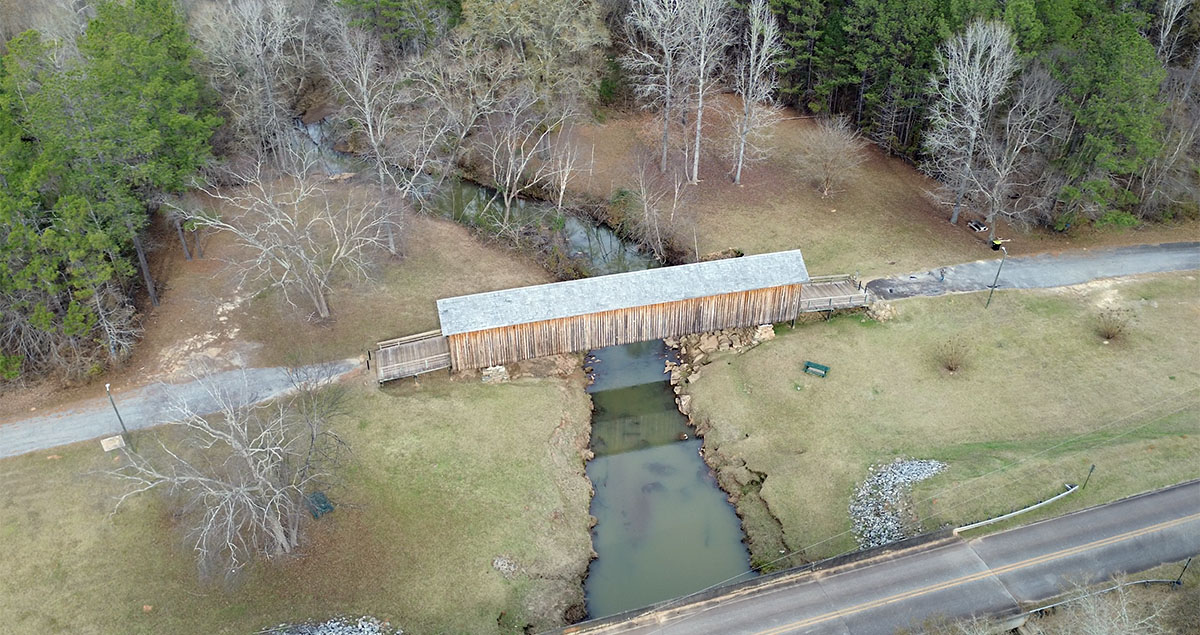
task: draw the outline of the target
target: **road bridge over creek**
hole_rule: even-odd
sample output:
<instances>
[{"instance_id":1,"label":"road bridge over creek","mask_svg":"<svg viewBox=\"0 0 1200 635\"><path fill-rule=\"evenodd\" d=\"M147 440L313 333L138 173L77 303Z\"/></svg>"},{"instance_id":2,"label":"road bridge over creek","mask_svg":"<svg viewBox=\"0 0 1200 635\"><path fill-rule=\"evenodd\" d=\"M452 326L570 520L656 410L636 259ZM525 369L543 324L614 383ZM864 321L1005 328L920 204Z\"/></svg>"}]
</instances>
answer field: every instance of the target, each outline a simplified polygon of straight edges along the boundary
<instances>
[{"instance_id":1,"label":"road bridge over creek","mask_svg":"<svg viewBox=\"0 0 1200 635\"><path fill-rule=\"evenodd\" d=\"M567 627L560 633L582 635L627 633L684 634L704 633L778 635L785 633L880 635L917 627L930 618L966 619L981 615L1020 619L1023 612L1069 589L1076 582L1095 583L1122 573L1133 573L1200 554L1200 479L969 541L946 533L764 577L621 615Z\"/></svg>"},{"instance_id":2,"label":"road bridge over creek","mask_svg":"<svg viewBox=\"0 0 1200 635\"><path fill-rule=\"evenodd\" d=\"M576 352L688 334L794 320L799 314L866 306L871 295L858 279L849 275L809 277L800 250L795 250L601 276L438 300L440 330L378 343L373 355L379 382L446 368L480 368L549 355Z\"/></svg>"}]
</instances>

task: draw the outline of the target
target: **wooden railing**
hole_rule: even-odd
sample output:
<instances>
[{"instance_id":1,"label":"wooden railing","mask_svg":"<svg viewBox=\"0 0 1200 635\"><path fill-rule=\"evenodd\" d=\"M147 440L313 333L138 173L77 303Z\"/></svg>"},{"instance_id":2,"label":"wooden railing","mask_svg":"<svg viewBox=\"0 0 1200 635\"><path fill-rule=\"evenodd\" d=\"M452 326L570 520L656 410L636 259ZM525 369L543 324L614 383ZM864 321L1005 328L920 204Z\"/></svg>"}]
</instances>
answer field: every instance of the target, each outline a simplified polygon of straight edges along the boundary
<instances>
[{"instance_id":1,"label":"wooden railing","mask_svg":"<svg viewBox=\"0 0 1200 635\"><path fill-rule=\"evenodd\" d=\"M810 312L832 310L865 306L869 305L869 297L867 292L852 294L817 298L803 299L800 302L800 312Z\"/></svg>"},{"instance_id":2,"label":"wooden railing","mask_svg":"<svg viewBox=\"0 0 1200 635\"><path fill-rule=\"evenodd\" d=\"M870 301L869 293L857 275L841 274L837 275L813 276L805 285L799 307L800 312L830 311L838 309L859 307L868 305Z\"/></svg>"},{"instance_id":3,"label":"wooden railing","mask_svg":"<svg viewBox=\"0 0 1200 635\"><path fill-rule=\"evenodd\" d=\"M439 330L427 332L379 342L375 354L377 376L380 383L398 378L414 376L424 373L451 367L451 360L447 340Z\"/></svg>"}]
</instances>

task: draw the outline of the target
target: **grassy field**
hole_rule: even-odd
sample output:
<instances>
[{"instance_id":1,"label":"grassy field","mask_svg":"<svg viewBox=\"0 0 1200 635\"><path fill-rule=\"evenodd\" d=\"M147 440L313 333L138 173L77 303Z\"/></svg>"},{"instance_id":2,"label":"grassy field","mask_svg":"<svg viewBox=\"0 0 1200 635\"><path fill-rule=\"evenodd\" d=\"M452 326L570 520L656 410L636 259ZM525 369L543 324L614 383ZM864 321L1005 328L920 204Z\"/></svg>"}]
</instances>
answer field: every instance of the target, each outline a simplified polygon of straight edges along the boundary
<instances>
[{"instance_id":1,"label":"grassy field","mask_svg":"<svg viewBox=\"0 0 1200 635\"><path fill-rule=\"evenodd\" d=\"M887 156L872 147L856 179L827 199L795 173L795 158L817 124L791 109L773 131L774 152L768 160L745 169L742 186L731 184L728 160L721 158L717 144L727 124L714 112L706 118L706 137L712 140L701 164L701 183L687 187L682 242L704 254L732 247L750 254L802 248L809 270L816 274L853 273L858 271L867 276L914 271L987 257L983 234L975 234L964 225L969 213L957 227L948 224L949 211L932 203L925 193L937 185L900 158ZM655 147L652 117L644 113L615 115L603 123L578 127L577 140L593 169L576 180L573 186L595 196L610 197L621 188L631 189L636 156L647 147ZM1163 242L1200 239L1200 222L1192 221L1145 227L1136 231L1081 228L1064 235L1044 232L1024 233L1002 226L1001 236L1014 239L1007 245L1011 255L1115 244ZM716 101L728 105L728 94Z\"/></svg>"},{"instance_id":2,"label":"grassy field","mask_svg":"<svg viewBox=\"0 0 1200 635\"><path fill-rule=\"evenodd\" d=\"M781 336L744 354L721 357L702 369L700 380L692 385L694 420L710 427L705 443L718 452L726 481L746 492L759 491L774 518L751 496L746 497L747 530L761 558L772 552L781 530L786 547L796 550L825 540L805 553L811 559L854 548L847 509L854 487L864 479L871 465L902 457L942 460L949 469L915 489L916 508L925 527L980 520L1060 493L1065 482L1081 483L1092 463L1098 466L1086 490L1021 518L1021 523L1199 476L1200 432L1200 289L1193 274L1171 274L1146 279L1107 281L1061 290L1000 292L986 311L982 293L896 302L898 318L880 324L856 314L777 330ZM1094 328L1099 312L1109 305L1129 309L1133 320L1125 336L1106 345ZM953 374L940 367L935 351L950 337L968 342L965 366ZM828 379L801 373L805 359L832 366Z\"/></svg>"},{"instance_id":3,"label":"grassy field","mask_svg":"<svg viewBox=\"0 0 1200 635\"><path fill-rule=\"evenodd\" d=\"M228 593L198 584L190 555L160 496L146 494L110 518L117 484L99 472L113 464L95 443L87 443L0 461L6 494L0 516L0 619L9 633L247 633L282 622L330 616L372 614L414 633L518 632L528 623L540 630L556 624L571 604L583 603L579 581L590 556L588 521L589 490L580 453L588 438L589 407L579 372L569 378L527 379L496 386L435 376L385 389L354 388L351 415L338 426L356 455L342 488L329 494L339 508L312 525L303 559L255 568L241 587ZM508 557L519 569L509 578L492 567L494 557Z\"/></svg>"},{"instance_id":4,"label":"grassy field","mask_svg":"<svg viewBox=\"0 0 1200 635\"><path fill-rule=\"evenodd\" d=\"M297 341L304 342L305 353L316 359L324 360L361 354L376 342L438 328L436 299L549 282L554 279L532 260L481 242L466 228L448 220L421 215L411 215L407 222L404 260L384 266L379 281L339 290L331 300L335 320L328 324L314 324L282 302L277 294L268 294L251 302L245 324L245 336L264 345L257 359L264 364L282 364L296 349Z\"/></svg>"}]
</instances>

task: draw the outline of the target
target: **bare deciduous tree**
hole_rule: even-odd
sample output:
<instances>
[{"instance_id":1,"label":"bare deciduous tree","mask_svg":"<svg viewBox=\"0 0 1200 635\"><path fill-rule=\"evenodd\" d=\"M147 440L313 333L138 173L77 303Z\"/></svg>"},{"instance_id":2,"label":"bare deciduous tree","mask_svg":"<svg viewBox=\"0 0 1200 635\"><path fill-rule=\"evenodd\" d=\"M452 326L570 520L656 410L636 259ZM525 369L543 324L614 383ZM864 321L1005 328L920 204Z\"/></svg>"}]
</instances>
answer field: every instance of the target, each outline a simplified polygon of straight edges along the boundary
<instances>
[{"instance_id":1,"label":"bare deciduous tree","mask_svg":"<svg viewBox=\"0 0 1200 635\"><path fill-rule=\"evenodd\" d=\"M591 164L585 164L570 128L565 128L556 135L551 151L552 171L550 179L555 199L556 210L561 214L563 210L565 197L572 181L581 169L591 170Z\"/></svg>"},{"instance_id":2,"label":"bare deciduous tree","mask_svg":"<svg viewBox=\"0 0 1200 635\"><path fill-rule=\"evenodd\" d=\"M950 223L957 223L971 172L975 165L978 141L990 124L996 105L1007 91L1011 79L1018 68L1015 48L1011 31L1003 22L975 21L966 30L943 45L929 89L932 100L929 113L929 129L924 143L929 159L924 168L934 176L940 178L953 190L953 206Z\"/></svg>"},{"instance_id":3,"label":"bare deciduous tree","mask_svg":"<svg viewBox=\"0 0 1200 635\"><path fill-rule=\"evenodd\" d=\"M624 26L630 49L620 61L631 77L635 94L645 108L658 110L661 117L661 134L659 171L666 173L672 119L678 115L684 100L684 93L691 82L691 74L689 49L692 45L688 19L690 0L633 0Z\"/></svg>"},{"instance_id":4,"label":"bare deciduous tree","mask_svg":"<svg viewBox=\"0 0 1200 635\"><path fill-rule=\"evenodd\" d=\"M811 180L824 197L830 197L845 183L854 178L861 165L867 158L864 152L867 144L846 117L840 116L821 120L815 130L806 135L803 148L796 158L796 168L802 176Z\"/></svg>"},{"instance_id":5,"label":"bare deciduous tree","mask_svg":"<svg viewBox=\"0 0 1200 635\"><path fill-rule=\"evenodd\" d=\"M995 221L1000 214L1026 223L1042 202L1035 196L1013 198L1014 193L1021 190L1033 192L1035 181L1045 174L1050 144L1064 136L1068 119L1059 102L1062 87L1043 66L1035 65L1026 70L1022 75L1004 117L994 126L988 130L980 141L980 162L965 175L972 189L981 195L987 210L985 219L989 229L989 240L995 237Z\"/></svg>"},{"instance_id":6,"label":"bare deciduous tree","mask_svg":"<svg viewBox=\"0 0 1200 635\"><path fill-rule=\"evenodd\" d=\"M1159 59L1165 66L1170 65L1178 50L1179 42L1184 35L1187 12L1194 0L1162 0L1159 13L1156 20L1155 29L1156 53Z\"/></svg>"},{"instance_id":7,"label":"bare deciduous tree","mask_svg":"<svg viewBox=\"0 0 1200 635\"><path fill-rule=\"evenodd\" d=\"M587 94L594 86L602 48L608 44L608 32L602 21L599 6L592 0L523 0L519 2L479 2L463 3L465 26L475 38L510 53L520 66L524 81L536 92L546 97L547 101L563 106L577 107L580 97Z\"/></svg>"},{"instance_id":8,"label":"bare deciduous tree","mask_svg":"<svg viewBox=\"0 0 1200 635\"><path fill-rule=\"evenodd\" d=\"M349 25L349 17L338 9L329 9L323 16L322 20L328 39L327 46L320 55L328 80L343 101L340 117L364 140L367 157L374 166L381 199L389 197L389 190L399 190L397 161L390 151L389 139L394 138L399 121L398 115L403 103L397 75L385 69L382 45L373 34ZM394 256L398 255L396 240L397 227L390 223L386 226L388 252Z\"/></svg>"},{"instance_id":9,"label":"bare deciduous tree","mask_svg":"<svg viewBox=\"0 0 1200 635\"><path fill-rule=\"evenodd\" d=\"M1028 621L1024 627L1035 635L1165 635L1168 631L1163 627L1165 605L1161 602L1148 602L1134 597L1122 577L1110 584L1105 584L1099 589L1077 586L1067 604L1055 608L1054 627L1047 628L1037 620Z\"/></svg>"},{"instance_id":10,"label":"bare deciduous tree","mask_svg":"<svg viewBox=\"0 0 1200 635\"><path fill-rule=\"evenodd\" d=\"M687 191L685 187L686 178L682 170L676 170L664 175L653 168L654 160L649 152L639 153L633 178L640 216L636 233L640 243L651 251L657 260L666 261L668 246L677 230L677 222L681 219Z\"/></svg>"},{"instance_id":11,"label":"bare deciduous tree","mask_svg":"<svg viewBox=\"0 0 1200 635\"><path fill-rule=\"evenodd\" d=\"M717 77L727 49L734 39L730 21L730 0L691 0L684 5L688 8L684 14L690 43L686 50L687 60L684 66L689 69L691 98L694 110L694 140L692 146L692 164L690 178L692 183L699 183L699 163L701 151L703 114L706 100L716 88Z\"/></svg>"},{"instance_id":12,"label":"bare deciduous tree","mask_svg":"<svg viewBox=\"0 0 1200 635\"><path fill-rule=\"evenodd\" d=\"M397 224L395 210L375 197L357 197L351 194L338 195L330 190L325 179L309 176L315 161L310 153L285 162L285 168L276 173L269 170L260 157L247 171L230 171L229 176L241 185L224 189L209 183L200 184L200 189L221 206L219 210L185 210L196 225L229 232L248 255L236 264L242 277L262 281L281 290L285 299L294 306L291 296L298 293L309 299L319 320L330 318L328 295L335 276L340 273L363 279L370 277L370 266L385 247L388 228Z\"/></svg>"},{"instance_id":13,"label":"bare deciduous tree","mask_svg":"<svg viewBox=\"0 0 1200 635\"><path fill-rule=\"evenodd\" d=\"M776 70L783 50L776 19L766 0L751 0L747 13L747 24L742 40L734 72L734 90L741 98L741 111L733 118L736 145L733 173L734 184L740 184L743 166L763 157L761 138L779 119L778 109L774 107L773 97L777 84Z\"/></svg>"},{"instance_id":14,"label":"bare deciduous tree","mask_svg":"<svg viewBox=\"0 0 1200 635\"><path fill-rule=\"evenodd\" d=\"M401 165L411 169L412 180L398 183L405 196L418 196L437 187L460 160L466 140L486 117L495 112L519 76L517 64L510 53L496 50L485 42L461 32L455 32L436 50L422 57L406 60L407 69L403 73L404 101L395 152ZM435 177L434 187L422 187L422 179L428 173Z\"/></svg>"},{"instance_id":15,"label":"bare deciduous tree","mask_svg":"<svg viewBox=\"0 0 1200 635\"><path fill-rule=\"evenodd\" d=\"M485 159L493 185L497 191L495 198L501 202L502 217L496 220L501 232L513 232L511 209L522 194L532 188L551 185L559 166L551 157L539 158L538 154L548 147L549 138L562 128L572 115L570 111L547 111L539 95L526 91L509 97L488 119L480 149Z\"/></svg>"},{"instance_id":16,"label":"bare deciduous tree","mask_svg":"<svg viewBox=\"0 0 1200 635\"><path fill-rule=\"evenodd\" d=\"M200 48L205 54L210 80L221 96L234 138L253 153L273 153L280 147L288 144L294 135L294 106L309 70L311 20L315 0L229 0L220 10L210 11L195 28Z\"/></svg>"},{"instance_id":17,"label":"bare deciduous tree","mask_svg":"<svg viewBox=\"0 0 1200 635\"><path fill-rule=\"evenodd\" d=\"M328 487L331 474L348 449L329 428L330 421L342 412L342 392L330 385L331 372L313 367L292 373L294 396L260 406L248 382L229 390L201 378L205 393L203 407L183 400L174 403L170 424L184 430L184 438L177 444L160 440L159 447L140 453L124 448L124 466L110 473L128 483L130 489L118 499L117 508L132 496L155 489L175 494L182 503L181 512L188 523L188 540L194 550L199 571L204 579L229 581L258 556L270 558L292 553L299 546L308 493ZM216 409L216 415L202 416L201 410Z\"/></svg>"}]
</instances>

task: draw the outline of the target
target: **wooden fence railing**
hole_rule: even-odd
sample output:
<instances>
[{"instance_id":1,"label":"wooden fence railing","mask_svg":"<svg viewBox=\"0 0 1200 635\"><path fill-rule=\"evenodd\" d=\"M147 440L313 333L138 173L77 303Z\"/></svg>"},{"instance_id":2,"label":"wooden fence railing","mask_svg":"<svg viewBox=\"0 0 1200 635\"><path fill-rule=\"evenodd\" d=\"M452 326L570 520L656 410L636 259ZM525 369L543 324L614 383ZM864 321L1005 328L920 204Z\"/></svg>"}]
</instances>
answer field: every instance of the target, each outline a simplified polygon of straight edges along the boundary
<instances>
[{"instance_id":1,"label":"wooden fence railing","mask_svg":"<svg viewBox=\"0 0 1200 635\"><path fill-rule=\"evenodd\" d=\"M799 312L814 312L866 306L870 303L867 292L835 296L801 299Z\"/></svg>"},{"instance_id":2,"label":"wooden fence railing","mask_svg":"<svg viewBox=\"0 0 1200 635\"><path fill-rule=\"evenodd\" d=\"M379 342L374 355L379 383L399 378L413 376L450 367L451 363L447 339L438 330Z\"/></svg>"}]
</instances>

